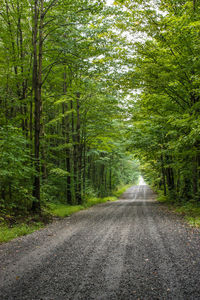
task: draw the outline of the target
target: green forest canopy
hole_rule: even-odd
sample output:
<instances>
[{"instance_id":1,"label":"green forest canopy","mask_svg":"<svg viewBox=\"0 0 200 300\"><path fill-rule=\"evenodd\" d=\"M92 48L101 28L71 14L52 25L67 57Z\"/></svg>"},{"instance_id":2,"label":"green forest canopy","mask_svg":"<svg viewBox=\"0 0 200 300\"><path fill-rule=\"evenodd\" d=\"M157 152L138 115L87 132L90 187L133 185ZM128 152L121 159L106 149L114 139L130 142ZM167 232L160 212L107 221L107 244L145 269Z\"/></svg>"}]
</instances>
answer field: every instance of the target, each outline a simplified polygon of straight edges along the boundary
<instances>
[{"instance_id":1,"label":"green forest canopy","mask_svg":"<svg viewBox=\"0 0 200 300\"><path fill-rule=\"evenodd\" d=\"M21 210L40 211L42 205L49 201L59 201L71 204L80 204L91 195L104 196L109 195L118 185L132 183L138 178L138 160L140 163L142 172L147 181L174 199L184 200L199 199L200 131L199 115L200 105L200 63L199 59L200 47L200 5L198 1L169 0L165 1L116 1L108 6L104 0L0 0L0 165L0 204L2 209L16 211Z\"/></svg>"}]
</instances>

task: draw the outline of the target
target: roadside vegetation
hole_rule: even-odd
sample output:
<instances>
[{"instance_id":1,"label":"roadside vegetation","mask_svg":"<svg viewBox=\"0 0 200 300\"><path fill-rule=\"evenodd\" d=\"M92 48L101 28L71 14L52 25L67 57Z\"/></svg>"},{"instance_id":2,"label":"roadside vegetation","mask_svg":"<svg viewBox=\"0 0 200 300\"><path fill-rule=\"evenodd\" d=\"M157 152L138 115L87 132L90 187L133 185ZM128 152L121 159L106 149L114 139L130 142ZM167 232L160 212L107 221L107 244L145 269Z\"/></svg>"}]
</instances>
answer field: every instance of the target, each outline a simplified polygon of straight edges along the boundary
<instances>
[{"instance_id":1,"label":"roadside vegetation","mask_svg":"<svg viewBox=\"0 0 200 300\"><path fill-rule=\"evenodd\" d=\"M1 236L5 239L8 231L8 238L29 232L50 221L55 216L64 217L74 212L114 198L110 197L118 187L134 183L138 176L138 161L127 148L126 133L126 109L123 104L124 98L123 91L117 82L121 75L118 63L123 64L121 53L126 41L116 30L118 24L125 13L118 5L110 7L102 0L78 1L12 0L0 0L1 11L0 16L0 76L1 83L0 90L0 222ZM112 24L114 18L117 24ZM115 197L120 196L118 191Z\"/></svg>"},{"instance_id":2,"label":"roadside vegetation","mask_svg":"<svg viewBox=\"0 0 200 300\"><path fill-rule=\"evenodd\" d=\"M128 100L129 106L129 127L127 131L127 137L129 141L129 149L134 152L140 161L142 174L145 180L166 202L171 204L176 212L184 215L190 225L199 226L200 214L200 116L200 62L199 58L200 46L199 34L200 30L200 2L190 0L140 1L139 6L137 1L117 1L130 12L130 16L126 23L130 28L130 32L140 33L140 38L133 46L132 50L134 54L129 60L133 67L127 74L126 79L130 88L134 89L131 96ZM131 26L131 20L134 20L134 26Z\"/></svg>"},{"instance_id":3,"label":"roadside vegetation","mask_svg":"<svg viewBox=\"0 0 200 300\"><path fill-rule=\"evenodd\" d=\"M84 208L102 200L89 199L106 199L120 186L134 183L138 179L140 161L142 174L147 182L171 201L185 207L198 204L200 200L200 78L200 62L199 58L200 46L199 32L200 28L200 2L193 0L170 0L146 1L115 0L109 7L104 0L77 1L13 0L0 0L0 82L0 213L1 223L29 218L38 223L46 211L46 220L49 214L68 215L72 212ZM35 216L40 216L39 220L34 220Z\"/></svg>"},{"instance_id":4,"label":"roadside vegetation","mask_svg":"<svg viewBox=\"0 0 200 300\"><path fill-rule=\"evenodd\" d=\"M168 197L163 195L162 191L158 191L159 195L158 194L157 200L165 205L173 212L177 214L182 215L187 222L187 223L193 227L200 227L200 203L197 201L192 200L185 202L187 201L182 202L178 201L174 201L174 200Z\"/></svg>"},{"instance_id":5,"label":"roadside vegetation","mask_svg":"<svg viewBox=\"0 0 200 300\"><path fill-rule=\"evenodd\" d=\"M0 221L0 243L9 241L17 237L29 234L44 227L46 225L51 222L56 218L59 219L67 217L81 210L87 209L95 205L108 202L109 201L115 201L132 185L126 185L118 188L114 191L111 196L100 198L90 198L81 205L70 205L58 202L50 202L42 209L41 214L25 215L5 215L1 214Z\"/></svg>"}]
</instances>

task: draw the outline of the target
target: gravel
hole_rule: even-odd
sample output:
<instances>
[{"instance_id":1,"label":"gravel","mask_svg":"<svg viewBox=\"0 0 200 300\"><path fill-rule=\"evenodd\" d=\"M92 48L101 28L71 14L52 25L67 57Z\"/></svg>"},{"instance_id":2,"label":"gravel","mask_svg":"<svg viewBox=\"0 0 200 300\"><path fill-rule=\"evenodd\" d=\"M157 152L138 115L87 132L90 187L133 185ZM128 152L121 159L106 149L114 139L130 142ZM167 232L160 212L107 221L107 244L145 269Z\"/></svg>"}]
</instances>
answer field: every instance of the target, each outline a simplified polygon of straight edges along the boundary
<instances>
[{"instance_id":1,"label":"gravel","mask_svg":"<svg viewBox=\"0 0 200 300\"><path fill-rule=\"evenodd\" d=\"M188 299L200 299L200 231L190 227L178 216L170 212L154 200L155 196L147 185L133 186L124 193L120 200L99 205L84 211L80 211L68 218L55 222L47 227L27 236L19 238L0 246L0 299L55 300L71 299L76 300L125 299Z\"/></svg>"}]
</instances>

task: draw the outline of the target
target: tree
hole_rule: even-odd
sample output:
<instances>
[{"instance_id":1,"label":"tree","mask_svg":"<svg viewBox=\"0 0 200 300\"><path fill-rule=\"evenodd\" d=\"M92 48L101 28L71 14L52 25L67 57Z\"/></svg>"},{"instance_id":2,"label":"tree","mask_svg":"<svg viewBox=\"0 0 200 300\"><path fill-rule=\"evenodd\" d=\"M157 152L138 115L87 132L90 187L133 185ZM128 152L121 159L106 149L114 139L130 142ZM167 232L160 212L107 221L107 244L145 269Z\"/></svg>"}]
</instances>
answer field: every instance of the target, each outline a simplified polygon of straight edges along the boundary
<instances>
[{"instance_id":1,"label":"tree","mask_svg":"<svg viewBox=\"0 0 200 300\"><path fill-rule=\"evenodd\" d=\"M148 178L159 188L163 186L164 194L168 193L172 199L188 200L194 198L199 199L199 138L196 134L199 130L198 122L199 92L198 88L199 66L198 58L199 44L198 34L199 30L199 6L196 1L158 1L156 10L147 0L142 7L135 3L133 8L130 2L126 0L127 7L131 10L136 20L137 30L146 33L146 40L135 43L135 54L129 61L135 65L134 71L129 70L126 75L128 79L129 88L140 89L140 93L137 97L137 101L131 100L132 131L129 135L133 138L132 147L137 149L137 153L144 165L144 169ZM141 7L143 18L141 20Z\"/></svg>"},{"instance_id":2,"label":"tree","mask_svg":"<svg viewBox=\"0 0 200 300\"><path fill-rule=\"evenodd\" d=\"M97 0L86 1L56 0L47 1L43 0L24 1L14 0L0 0L1 7L0 14L0 23L2 30L0 34L0 75L2 82L0 100L0 118L2 133L1 145L3 153L0 160L2 166L1 187L2 206L8 209L13 207L39 213L47 201L60 201L70 204L82 204L90 193L103 196L108 195L119 184L131 182L137 178L137 172L131 175L137 164L132 162L132 157L123 145L124 141L120 132L124 130L122 124L123 114L120 87L116 80L120 78L120 69L124 56L123 48L126 40L119 32L112 29L113 18L116 19L116 29L122 20L123 13L116 7L107 7L103 1ZM13 167L15 159L10 157L8 152L12 144L11 157L16 154L17 160L16 165L20 172L9 172L9 162ZM19 202L20 196L27 201ZM5 134L8 129L8 139ZM8 173L9 180L5 180Z\"/></svg>"}]
</instances>

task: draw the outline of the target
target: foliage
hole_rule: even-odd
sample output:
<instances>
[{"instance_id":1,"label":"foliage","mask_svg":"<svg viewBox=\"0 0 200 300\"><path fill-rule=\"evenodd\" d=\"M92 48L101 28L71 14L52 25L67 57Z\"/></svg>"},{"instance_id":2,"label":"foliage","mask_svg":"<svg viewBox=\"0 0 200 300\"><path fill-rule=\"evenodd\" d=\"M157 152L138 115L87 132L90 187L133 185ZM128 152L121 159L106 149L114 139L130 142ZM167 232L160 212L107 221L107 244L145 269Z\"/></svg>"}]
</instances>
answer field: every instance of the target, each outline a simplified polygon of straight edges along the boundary
<instances>
[{"instance_id":1,"label":"foliage","mask_svg":"<svg viewBox=\"0 0 200 300\"><path fill-rule=\"evenodd\" d=\"M48 203L44 210L43 215L21 216L18 215L17 219L13 216L5 215L5 211L1 213L0 220L0 243L9 241L13 239L24 235L29 234L43 227L47 223L52 220L52 217L56 217L63 218L75 213L81 210L89 208L93 206L101 203L105 203L109 201L116 201L119 196L128 188L128 186L124 186L112 193L115 196L111 196L102 198L91 197L84 201L83 205L73 205L73 206L66 204L61 203L57 201L51 202Z\"/></svg>"},{"instance_id":2,"label":"foliage","mask_svg":"<svg viewBox=\"0 0 200 300\"><path fill-rule=\"evenodd\" d=\"M20 210L27 209L31 206L32 196L31 198L32 178L34 172L29 154L29 150L27 148L27 143L21 132L21 130L12 126L5 126L0 128L1 135L0 146L0 172L1 194L2 198L1 203L1 208L5 209Z\"/></svg>"},{"instance_id":3,"label":"foliage","mask_svg":"<svg viewBox=\"0 0 200 300\"><path fill-rule=\"evenodd\" d=\"M194 227L200 227L200 205L196 201L182 202L183 203L177 202L172 202L170 198L167 198L162 195L157 198L158 201L162 203L167 204L168 208L173 211L173 212L178 214L184 216L184 218L187 222L189 224Z\"/></svg>"},{"instance_id":4,"label":"foliage","mask_svg":"<svg viewBox=\"0 0 200 300\"><path fill-rule=\"evenodd\" d=\"M121 75L119 68L125 55L123 48L126 40L122 34L123 26L122 19L128 14L116 6L107 6L105 2L100 0L82 1L54 1L38 0L34 1L0 0L1 11L0 16L0 77L1 81L0 94L0 128L1 132L0 143L0 201L1 209L12 214L27 213L42 213L42 207L53 201L69 205L83 205L88 196L103 197L110 195L117 186L133 182L138 176L138 164L127 150L124 138L124 113L120 88L117 82Z\"/></svg>"},{"instance_id":5,"label":"foliage","mask_svg":"<svg viewBox=\"0 0 200 300\"><path fill-rule=\"evenodd\" d=\"M130 187L132 186L130 185L124 185L126 186L121 186L117 188L117 190L113 192L113 195L118 198ZM134 183L136 183L135 181Z\"/></svg>"},{"instance_id":6,"label":"foliage","mask_svg":"<svg viewBox=\"0 0 200 300\"><path fill-rule=\"evenodd\" d=\"M178 1L174 3L170 1L158 1L154 4L150 1L137 2L124 1L119 5L125 5L130 12L131 17L135 19L135 28L131 31L145 34L145 39L132 43L133 53L129 60L129 65L134 67L129 69L123 78L128 79L129 90L135 90L135 95L129 96L129 126L127 133L129 144L128 149L132 151L141 162L141 170L146 180L157 190L163 190L164 195L176 202L183 202L193 199L199 201L200 197L199 151L199 102L200 98L199 87L199 78L200 72L198 54L200 49L199 36L199 17L200 7L198 1ZM128 20L127 29L129 24Z\"/></svg>"},{"instance_id":7,"label":"foliage","mask_svg":"<svg viewBox=\"0 0 200 300\"><path fill-rule=\"evenodd\" d=\"M112 196L105 197L101 198L91 197L84 201L83 205L75 205L71 206L66 204L64 204L57 202L52 202L48 204L48 211L51 215L63 218L69 216L74 213L84 209L89 208L95 205L108 202L109 201L116 201L130 186L131 185L127 185L117 188L114 192L113 190Z\"/></svg>"},{"instance_id":8,"label":"foliage","mask_svg":"<svg viewBox=\"0 0 200 300\"><path fill-rule=\"evenodd\" d=\"M43 226L41 222L40 224L39 222L31 225L25 224L21 224L15 225L11 227L5 224L4 225L0 225L0 243L5 242L6 242L15 238L18 237L28 234L29 234L39 229Z\"/></svg>"}]
</instances>

